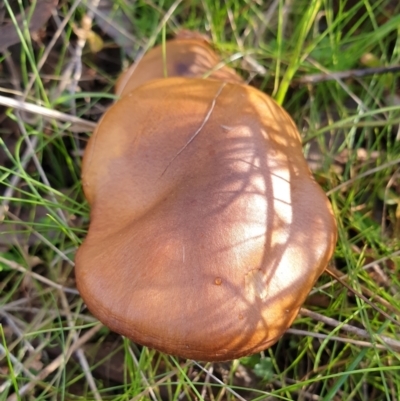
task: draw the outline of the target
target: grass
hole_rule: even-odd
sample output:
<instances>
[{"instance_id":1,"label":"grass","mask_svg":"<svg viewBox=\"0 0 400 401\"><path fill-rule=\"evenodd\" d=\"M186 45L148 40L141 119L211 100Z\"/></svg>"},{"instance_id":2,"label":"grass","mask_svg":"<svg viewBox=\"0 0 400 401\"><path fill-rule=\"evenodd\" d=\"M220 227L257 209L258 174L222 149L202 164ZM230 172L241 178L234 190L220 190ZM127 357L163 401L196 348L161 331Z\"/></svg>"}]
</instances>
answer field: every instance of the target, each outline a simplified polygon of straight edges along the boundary
<instances>
[{"instance_id":1,"label":"grass","mask_svg":"<svg viewBox=\"0 0 400 401\"><path fill-rule=\"evenodd\" d=\"M398 77L395 73L374 74L360 78L336 79L334 72L400 65L400 7L396 1L374 0L210 1L111 1L101 15L115 22L113 32L96 13L91 25L82 31L83 17L90 17L89 1L62 1L54 15L31 39L27 31L28 20L36 15L23 9L31 3L5 0L6 17L13 22L21 13L20 42L0 57L0 103L11 96L21 102L17 107L3 108L0 121L0 205L0 400L235 400L398 400L400 392L400 328L326 274L321 277L293 326L276 345L260 354L227 363L207 364L181 360L138 346L105 329L87 312L75 288L73 269L74 253L86 234L89 209L83 197L80 182L81 157L92 125L85 122L98 120L112 100L112 88L119 72L142 50L162 41L164 29L168 37L181 28L197 30L208 34L226 62L233 66L249 83L272 95L292 115L304 140L304 152L312 164L316 179L328 194L338 222L339 236L333 264L349 285L400 322L400 115ZM330 75L327 81L304 83L305 79L321 73ZM41 110L25 110L30 103L47 109L47 116ZM52 112L56 110L64 114L61 119ZM384 337L396 340L389 344Z\"/></svg>"}]
</instances>

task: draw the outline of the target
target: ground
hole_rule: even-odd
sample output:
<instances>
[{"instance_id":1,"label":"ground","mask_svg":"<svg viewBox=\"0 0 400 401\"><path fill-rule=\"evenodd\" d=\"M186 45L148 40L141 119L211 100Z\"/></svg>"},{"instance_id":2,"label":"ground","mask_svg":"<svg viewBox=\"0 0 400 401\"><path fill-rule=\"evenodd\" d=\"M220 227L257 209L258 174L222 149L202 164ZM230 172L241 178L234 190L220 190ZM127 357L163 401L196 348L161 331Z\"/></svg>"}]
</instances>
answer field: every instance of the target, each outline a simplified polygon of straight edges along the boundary
<instances>
[{"instance_id":1,"label":"ground","mask_svg":"<svg viewBox=\"0 0 400 401\"><path fill-rule=\"evenodd\" d=\"M400 108L398 76L400 61L400 3L387 0L294 0L266 1L234 0L216 1L86 0L6 0L0 4L0 358L0 400L235 400L399 400L400 390ZM74 256L89 226L89 207L83 196L80 179L81 159L88 139L97 121L115 98L112 89L119 74L144 52L183 29L197 30L208 37L226 64L235 69L247 83L272 96L293 118L303 140L303 150L316 179L330 199L338 224L338 243L330 268L343 282L323 273L291 328L278 343L263 353L226 363L203 363L181 360L138 346L105 328L87 311L75 287Z\"/></svg>"}]
</instances>

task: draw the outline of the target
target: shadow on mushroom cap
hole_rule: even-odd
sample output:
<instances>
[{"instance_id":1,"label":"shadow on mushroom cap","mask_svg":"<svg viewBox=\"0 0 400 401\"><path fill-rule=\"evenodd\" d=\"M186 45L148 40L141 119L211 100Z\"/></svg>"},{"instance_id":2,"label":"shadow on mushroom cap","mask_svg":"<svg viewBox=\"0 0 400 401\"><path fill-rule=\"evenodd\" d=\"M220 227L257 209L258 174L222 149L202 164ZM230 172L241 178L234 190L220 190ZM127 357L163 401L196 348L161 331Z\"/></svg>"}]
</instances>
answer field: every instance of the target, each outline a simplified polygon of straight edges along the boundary
<instances>
[{"instance_id":1,"label":"shadow on mushroom cap","mask_svg":"<svg viewBox=\"0 0 400 401\"><path fill-rule=\"evenodd\" d=\"M76 257L76 278L79 291L92 313L113 330L141 344L178 356L208 361L229 360L262 350L275 343L293 321L311 288L331 258L336 240L336 227L329 202L320 187L314 182L302 154L300 137L290 117L272 99L251 87L212 80L170 78L148 82L126 95L104 115L85 152L82 177L85 193L92 207L89 232Z\"/></svg>"}]
</instances>

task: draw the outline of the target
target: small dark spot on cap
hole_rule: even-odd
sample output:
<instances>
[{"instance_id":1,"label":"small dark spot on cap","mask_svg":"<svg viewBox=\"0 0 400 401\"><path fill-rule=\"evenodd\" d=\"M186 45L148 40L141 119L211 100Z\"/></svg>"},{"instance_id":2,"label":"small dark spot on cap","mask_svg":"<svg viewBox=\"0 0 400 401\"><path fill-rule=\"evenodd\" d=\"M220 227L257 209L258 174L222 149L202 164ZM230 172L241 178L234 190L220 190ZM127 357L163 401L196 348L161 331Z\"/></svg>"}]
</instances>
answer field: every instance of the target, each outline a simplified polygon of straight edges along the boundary
<instances>
[{"instance_id":1,"label":"small dark spot on cap","mask_svg":"<svg viewBox=\"0 0 400 401\"><path fill-rule=\"evenodd\" d=\"M184 63L176 63L175 65L175 69L176 73L180 76L184 76L188 75L189 71L188 65Z\"/></svg>"}]
</instances>

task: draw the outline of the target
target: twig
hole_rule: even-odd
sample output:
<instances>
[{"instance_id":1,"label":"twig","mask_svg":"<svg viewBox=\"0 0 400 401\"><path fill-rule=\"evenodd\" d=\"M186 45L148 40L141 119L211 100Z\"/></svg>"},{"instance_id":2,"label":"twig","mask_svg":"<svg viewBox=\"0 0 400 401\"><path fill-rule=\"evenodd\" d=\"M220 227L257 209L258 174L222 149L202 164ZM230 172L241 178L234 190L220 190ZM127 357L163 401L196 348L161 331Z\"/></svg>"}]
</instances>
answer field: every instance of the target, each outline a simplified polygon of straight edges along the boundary
<instances>
[{"instance_id":1,"label":"twig","mask_svg":"<svg viewBox=\"0 0 400 401\"><path fill-rule=\"evenodd\" d=\"M335 80L353 78L358 78L376 74L383 74L396 72L400 71L400 65L394 66L380 67L359 69L335 72L328 72L313 74L306 75L300 78L293 81L293 83L304 84L313 84L327 81L331 80Z\"/></svg>"},{"instance_id":2,"label":"twig","mask_svg":"<svg viewBox=\"0 0 400 401\"><path fill-rule=\"evenodd\" d=\"M31 103L25 102L10 98L6 97L0 95L0 105L35 114L38 114L47 119L54 120L58 120L66 122L71 123L71 126L67 128L73 132L79 132L86 131L90 132L94 130L96 126L96 123L88 121L72 115L67 114L40 106Z\"/></svg>"},{"instance_id":3,"label":"twig","mask_svg":"<svg viewBox=\"0 0 400 401\"><path fill-rule=\"evenodd\" d=\"M15 262L11 260L6 259L0 256L0 263L2 263L13 270L15 270L30 276L40 282L63 292L70 293L77 295L79 295L79 293L76 289L72 288L65 287L59 284L54 282L49 279L27 269Z\"/></svg>"},{"instance_id":4,"label":"twig","mask_svg":"<svg viewBox=\"0 0 400 401\"><path fill-rule=\"evenodd\" d=\"M381 344L374 344L370 342L358 340L350 339L350 338L334 336L326 334L318 333L305 330L291 328L286 331L286 333L304 336L308 337L312 337L325 340L326 339L352 344L357 346L370 348L374 347L378 349L387 350L387 347ZM400 341L399 346L400 348Z\"/></svg>"},{"instance_id":5,"label":"twig","mask_svg":"<svg viewBox=\"0 0 400 401\"><path fill-rule=\"evenodd\" d=\"M339 321L304 308L300 308L300 314L322 322L328 325L356 335L363 338L371 338L371 334L365 330L356 327L348 324L343 323ZM391 347L396 351L400 351L400 341L394 339L389 337L378 334L375 334L381 341Z\"/></svg>"},{"instance_id":6,"label":"twig","mask_svg":"<svg viewBox=\"0 0 400 401\"><path fill-rule=\"evenodd\" d=\"M354 120L358 121L364 113L364 112L368 112L369 110L365 103L352 91L350 89L341 79L337 78L335 78L336 81L342 88L354 101L360 107L359 116ZM308 61L312 64L314 65L326 74L330 74L330 71L328 70L323 66L315 60L314 60L310 57L308 57Z\"/></svg>"}]
</instances>

